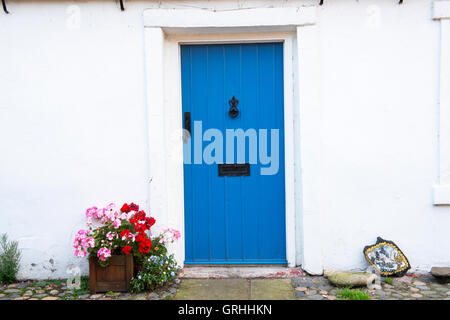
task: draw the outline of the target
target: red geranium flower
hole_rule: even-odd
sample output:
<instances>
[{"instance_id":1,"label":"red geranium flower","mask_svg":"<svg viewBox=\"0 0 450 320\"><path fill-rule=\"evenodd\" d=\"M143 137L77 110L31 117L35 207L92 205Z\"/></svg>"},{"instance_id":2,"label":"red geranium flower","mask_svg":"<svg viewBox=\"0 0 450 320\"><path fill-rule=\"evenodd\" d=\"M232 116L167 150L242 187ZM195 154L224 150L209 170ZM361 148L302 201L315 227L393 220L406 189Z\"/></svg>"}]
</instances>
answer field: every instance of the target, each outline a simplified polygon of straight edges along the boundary
<instances>
[{"instance_id":1,"label":"red geranium flower","mask_svg":"<svg viewBox=\"0 0 450 320\"><path fill-rule=\"evenodd\" d=\"M145 219L147 227L149 228L153 226L155 224L156 220L152 217L146 217Z\"/></svg>"},{"instance_id":2,"label":"red geranium flower","mask_svg":"<svg viewBox=\"0 0 450 320\"><path fill-rule=\"evenodd\" d=\"M144 225L139 223L138 223L134 225L136 232L140 233L144 233L146 229Z\"/></svg>"},{"instance_id":3,"label":"red geranium flower","mask_svg":"<svg viewBox=\"0 0 450 320\"><path fill-rule=\"evenodd\" d=\"M139 206L133 203L132 202L129 206L130 210L135 211L139 211Z\"/></svg>"},{"instance_id":4,"label":"red geranium flower","mask_svg":"<svg viewBox=\"0 0 450 320\"><path fill-rule=\"evenodd\" d=\"M129 254L131 250L131 246L127 246L129 245L125 246L122 248L122 250L123 252L128 255Z\"/></svg>"},{"instance_id":5,"label":"red geranium flower","mask_svg":"<svg viewBox=\"0 0 450 320\"><path fill-rule=\"evenodd\" d=\"M128 237L129 237L131 233L129 230L130 229L125 229L127 230L123 230L120 234L120 237L125 237L123 236Z\"/></svg>"},{"instance_id":6,"label":"red geranium flower","mask_svg":"<svg viewBox=\"0 0 450 320\"><path fill-rule=\"evenodd\" d=\"M145 220L146 216L145 212L143 211L139 211L135 216L136 219L141 220L139 221Z\"/></svg>"},{"instance_id":7,"label":"red geranium flower","mask_svg":"<svg viewBox=\"0 0 450 320\"><path fill-rule=\"evenodd\" d=\"M139 251L144 254L146 254L150 251L151 247L151 241L150 239L146 239L142 241L141 242L139 245Z\"/></svg>"},{"instance_id":8,"label":"red geranium flower","mask_svg":"<svg viewBox=\"0 0 450 320\"><path fill-rule=\"evenodd\" d=\"M128 204L126 203L122 206L121 211L121 212L125 212L126 213L130 212L130 208Z\"/></svg>"},{"instance_id":9,"label":"red geranium flower","mask_svg":"<svg viewBox=\"0 0 450 320\"><path fill-rule=\"evenodd\" d=\"M136 236L135 240L137 240L135 241L139 243L145 241L146 237L145 234L141 233L140 233Z\"/></svg>"}]
</instances>

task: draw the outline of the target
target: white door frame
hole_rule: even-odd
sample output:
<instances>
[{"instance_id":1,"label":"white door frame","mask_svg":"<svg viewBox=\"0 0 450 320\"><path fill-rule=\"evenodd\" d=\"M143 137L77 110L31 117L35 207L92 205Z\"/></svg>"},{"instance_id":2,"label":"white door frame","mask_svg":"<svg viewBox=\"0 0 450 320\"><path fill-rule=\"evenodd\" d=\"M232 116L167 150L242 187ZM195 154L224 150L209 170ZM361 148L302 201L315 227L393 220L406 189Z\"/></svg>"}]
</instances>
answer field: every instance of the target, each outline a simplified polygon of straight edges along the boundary
<instances>
[{"instance_id":1,"label":"white door frame","mask_svg":"<svg viewBox=\"0 0 450 320\"><path fill-rule=\"evenodd\" d=\"M322 260L320 240L320 212L316 195L317 185L315 175L319 170L318 153L319 147L317 134L311 135L312 125L306 121L318 119L317 68L316 18L315 5L298 10L290 8L274 8L246 9L235 11L214 11L191 9L149 9L144 11L144 23L146 74L146 97L147 103L150 170L149 174L150 184L149 204L150 212L159 222L159 226L170 226L184 231L184 198L183 155L181 133L182 116L180 44L187 43L218 43L280 41L284 42L284 111L285 133L285 188L286 210L286 256L289 266L301 265L307 271L314 274L322 274ZM182 231L182 238L170 248L174 253L178 263L182 266L185 258L185 239Z\"/></svg>"}]
</instances>

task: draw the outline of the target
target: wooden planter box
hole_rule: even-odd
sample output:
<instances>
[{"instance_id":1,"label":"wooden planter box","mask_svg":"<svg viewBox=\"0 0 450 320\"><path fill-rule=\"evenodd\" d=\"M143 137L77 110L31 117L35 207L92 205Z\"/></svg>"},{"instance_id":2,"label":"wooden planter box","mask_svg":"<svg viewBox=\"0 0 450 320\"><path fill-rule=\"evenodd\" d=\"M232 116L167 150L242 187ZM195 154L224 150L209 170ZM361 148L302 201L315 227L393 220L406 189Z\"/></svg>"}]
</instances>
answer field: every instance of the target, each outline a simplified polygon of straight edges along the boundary
<instances>
[{"instance_id":1,"label":"wooden planter box","mask_svg":"<svg viewBox=\"0 0 450 320\"><path fill-rule=\"evenodd\" d=\"M105 292L109 291L118 292L125 292L129 290L130 281L133 276L134 268L134 261L132 255L112 255L110 258L110 264L106 267L101 267L98 263L98 259L94 257L89 258L90 293Z\"/></svg>"}]
</instances>

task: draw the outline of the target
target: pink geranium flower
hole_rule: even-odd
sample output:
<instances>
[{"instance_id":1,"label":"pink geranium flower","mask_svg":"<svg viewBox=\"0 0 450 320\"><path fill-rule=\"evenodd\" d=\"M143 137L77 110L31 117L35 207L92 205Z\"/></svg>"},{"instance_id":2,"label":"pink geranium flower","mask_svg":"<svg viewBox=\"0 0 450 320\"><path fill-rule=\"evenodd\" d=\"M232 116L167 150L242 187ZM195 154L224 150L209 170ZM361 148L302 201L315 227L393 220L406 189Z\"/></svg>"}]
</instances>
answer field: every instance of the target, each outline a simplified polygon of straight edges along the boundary
<instances>
[{"instance_id":1,"label":"pink geranium flower","mask_svg":"<svg viewBox=\"0 0 450 320\"><path fill-rule=\"evenodd\" d=\"M106 238L111 241L111 240L115 239L114 238L117 234L110 231L106 234Z\"/></svg>"},{"instance_id":2,"label":"pink geranium flower","mask_svg":"<svg viewBox=\"0 0 450 320\"><path fill-rule=\"evenodd\" d=\"M111 257L111 251L107 248L104 247L100 249L99 250L97 253L98 258L102 261L106 261L107 258Z\"/></svg>"}]
</instances>

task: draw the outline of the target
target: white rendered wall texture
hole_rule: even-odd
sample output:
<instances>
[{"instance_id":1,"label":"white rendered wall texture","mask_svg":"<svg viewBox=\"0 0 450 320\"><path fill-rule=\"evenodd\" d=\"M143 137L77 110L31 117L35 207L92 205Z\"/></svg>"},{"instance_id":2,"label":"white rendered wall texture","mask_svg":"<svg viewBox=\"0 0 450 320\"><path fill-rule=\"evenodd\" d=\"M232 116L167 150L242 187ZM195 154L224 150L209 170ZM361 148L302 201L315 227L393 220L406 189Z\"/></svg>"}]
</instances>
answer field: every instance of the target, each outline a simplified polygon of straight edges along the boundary
<instances>
[{"instance_id":1,"label":"white rendered wall texture","mask_svg":"<svg viewBox=\"0 0 450 320\"><path fill-rule=\"evenodd\" d=\"M84 226L84 212L87 207L134 201L147 209L151 179L149 175L148 116L145 101L144 47L142 13L147 8L190 8L224 10L264 7L297 7L315 4L319 1L126 1L124 13L113 0L107 1L64 2L8 1L9 15L0 15L0 231L19 241L23 254L19 278L46 278L67 277L66 268L73 263L87 273L87 260L74 257L72 245L75 232ZM438 180L438 113L440 24L431 19L432 1L407 1L401 6L394 0L325 0L324 6L318 7L320 102L321 114L316 124L321 143L321 173L318 178L320 197L322 250L323 268L346 269L361 269L367 266L362 254L362 247L375 242L377 235L396 242L407 256L415 270L427 271L432 265L450 265L450 206L433 206L432 187ZM165 221L156 211L150 213L158 219Z\"/></svg>"}]
</instances>

